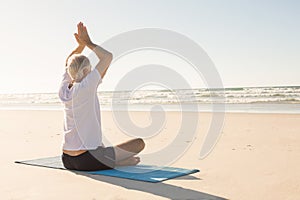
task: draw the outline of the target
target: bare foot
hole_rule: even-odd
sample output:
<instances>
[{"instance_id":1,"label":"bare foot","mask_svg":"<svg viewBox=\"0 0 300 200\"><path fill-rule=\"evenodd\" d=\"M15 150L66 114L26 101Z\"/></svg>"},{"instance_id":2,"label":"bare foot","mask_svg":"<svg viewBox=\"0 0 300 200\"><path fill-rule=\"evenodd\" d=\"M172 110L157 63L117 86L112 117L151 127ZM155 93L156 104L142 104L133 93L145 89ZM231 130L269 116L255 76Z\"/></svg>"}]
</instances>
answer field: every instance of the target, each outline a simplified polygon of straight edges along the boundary
<instances>
[{"instance_id":1,"label":"bare foot","mask_svg":"<svg viewBox=\"0 0 300 200\"><path fill-rule=\"evenodd\" d=\"M117 166L130 166L137 165L140 161L140 157L130 157L124 160L122 160L116 163Z\"/></svg>"}]
</instances>

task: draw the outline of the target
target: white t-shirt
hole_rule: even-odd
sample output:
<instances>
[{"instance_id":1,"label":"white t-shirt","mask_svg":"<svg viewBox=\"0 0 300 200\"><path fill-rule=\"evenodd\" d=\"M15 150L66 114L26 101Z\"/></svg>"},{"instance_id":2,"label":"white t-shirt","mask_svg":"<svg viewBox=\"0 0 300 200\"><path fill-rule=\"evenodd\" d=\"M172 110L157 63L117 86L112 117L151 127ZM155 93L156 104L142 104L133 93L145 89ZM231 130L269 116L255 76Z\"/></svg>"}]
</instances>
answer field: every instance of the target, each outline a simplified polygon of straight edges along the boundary
<instances>
[{"instance_id":1,"label":"white t-shirt","mask_svg":"<svg viewBox=\"0 0 300 200\"><path fill-rule=\"evenodd\" d=\"M100 107L97 95L97 90L98 86L102 81L101 77L97 69L93 69L80 83L74 83L70 90L68 87L71 82L71 78L67 72L64 73L62 82L60 88L59 93L59 97L64 105L64 138L62 146L64 150L90 150L95 149L99 146L102 146L102 135L101 126Z\"/></svg>"}]
</instances>

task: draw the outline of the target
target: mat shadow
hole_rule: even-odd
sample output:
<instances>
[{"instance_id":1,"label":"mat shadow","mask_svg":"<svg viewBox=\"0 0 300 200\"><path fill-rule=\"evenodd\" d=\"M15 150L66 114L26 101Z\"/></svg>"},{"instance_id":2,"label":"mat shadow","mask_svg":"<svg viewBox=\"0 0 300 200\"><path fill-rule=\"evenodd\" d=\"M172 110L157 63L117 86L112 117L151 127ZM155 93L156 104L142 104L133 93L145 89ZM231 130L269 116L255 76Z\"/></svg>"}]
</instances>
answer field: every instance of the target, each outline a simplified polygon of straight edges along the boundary
<instances>
[{"instance_id":1,"label":"mat shadow","mask_svg":"<svg viewBox=\"0 0 300 200\"><path fill-rule=\"evenodd\" d=\"M115 185L121 186L127 189L140 191L145 192L174 200L177 199L183 200L187 199L192 200L226 200L226 198L220 197L194 190L178 186L172 185L162 182L156 183L144 182L132 180L113 177L104 176L100 175L93 175L77 171L71 171L78 175L84 176L103 182L109 183ZM190 180L194 179L195 180L202 180L195 177L191 178L193 176L183 176L179 179L183 180L184 179Z\"/></svg>"}]
</instances>

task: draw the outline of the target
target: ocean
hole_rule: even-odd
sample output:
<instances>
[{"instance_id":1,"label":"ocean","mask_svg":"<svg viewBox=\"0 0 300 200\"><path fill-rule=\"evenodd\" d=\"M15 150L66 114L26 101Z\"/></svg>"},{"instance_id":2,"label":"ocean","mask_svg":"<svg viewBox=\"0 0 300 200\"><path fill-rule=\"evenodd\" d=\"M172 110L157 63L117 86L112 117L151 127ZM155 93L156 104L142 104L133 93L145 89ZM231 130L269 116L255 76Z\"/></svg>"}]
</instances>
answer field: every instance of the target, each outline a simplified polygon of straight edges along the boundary
<instances>
[{"instance_id":1,"label":"ocean","mask_svg":"<svg viewBox=\"0 0 300 200\"><path fill-rule=\"evenodd\" d=\"M120 110L143 111L149 111L154 105L158 105L166 111L208 112L224 112L259 113L291 113L300 114L300 86L284 86L282 87L244 87L236 88L214 89L207 89L203 88L197 89L158 90L150 90L124 91L99 91L98 94L102 111L115 109ZM0 94L0 110L62 110L63 108L57 93L32 93L28 94ZM225 104L225 110L222 108ZM197 109L194 108L197 104Z\"/></svg>"}]
</instances>

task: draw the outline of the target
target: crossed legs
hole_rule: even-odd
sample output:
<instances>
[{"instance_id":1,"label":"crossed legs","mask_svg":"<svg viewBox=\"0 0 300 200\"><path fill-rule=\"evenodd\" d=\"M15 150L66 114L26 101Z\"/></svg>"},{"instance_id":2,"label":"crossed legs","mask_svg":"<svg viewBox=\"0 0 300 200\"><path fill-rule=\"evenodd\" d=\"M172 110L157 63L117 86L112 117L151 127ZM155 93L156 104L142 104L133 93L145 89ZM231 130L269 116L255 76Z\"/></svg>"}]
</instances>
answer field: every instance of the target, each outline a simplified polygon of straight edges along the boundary
<instances>
[{"instance_id":1,"label":"crossed legs","mask_svg":"<svg viewBox=\"0 0 300 200\"><path fill-rule=\"evenodd\" d=\"M139 138L135 139L133 139L125 142L118 145L114 146L115 155L116 163L117 166L134 165L138 164L140 162L140 158L135 156L136 155L144 149L145 145L143 139Z\"/></svg>"}]
</instances>

